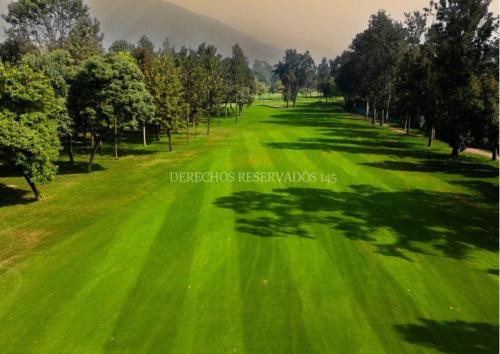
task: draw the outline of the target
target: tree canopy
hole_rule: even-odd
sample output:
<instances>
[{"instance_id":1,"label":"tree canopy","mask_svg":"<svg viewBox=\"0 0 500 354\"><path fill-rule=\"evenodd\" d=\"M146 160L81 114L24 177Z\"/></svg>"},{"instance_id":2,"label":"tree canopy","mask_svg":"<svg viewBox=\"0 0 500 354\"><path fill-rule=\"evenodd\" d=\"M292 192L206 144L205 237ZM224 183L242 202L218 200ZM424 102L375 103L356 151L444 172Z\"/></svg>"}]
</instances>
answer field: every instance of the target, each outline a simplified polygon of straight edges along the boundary
<instances>
[{"instance_id":1,"label":"tree canopy","mask_svg":"<svg viewBox=\"0 0 500 354\"><path fill-rule=\"evenodd\" d=\"M8 14L2 16L9 26L7 32L7 36L11 41L21 43L28 42L34 45L37 50L44 51L60 48L67 48L71 46L76 50L75 45L78 38L84 38L99 37L99 29L98 22L91 18L88 7L80 0L20 0L9 3L8 7Z\"/></svg>"},{"instance_id":2,"label":"tree canopy","mask_svg":"<svg viewBox=\"0 0 500 354\"><path fill-rule=\"evenodd\" d=\"M314 75L316 70L314 61L308 51L302 54L293 49L288 49L285 54L284 58L274 68L273 73L279 77L283 85L283 97L288 107L290 100L295 108L298 93L301 88L305 87L311 78L312 75Z\"/></svg>"},{"instance_id":3,"label":"tree canopy","mask_svg":"<svg viewBox=\"0 0 500 354\"><path fill-rule=\"evenodd\" d=\"M23 64L16 67L5 65L0 62L0 155L2 159L7 161L17 168L26 179L38 200L41 196L34 183L45 183L52 180L56 172L54 161L58 158L60 146L58 135L59 123L64 110L63 100L57 98L49 79L42 74L34 71L27 65Z\"/></svg>"},{"instance_id":4,"label":"tree canopy","mask_svg":"<svg viewBox=\"0 0 500 354\"><path fill-rule=\"evenodd\" d=\"M88 126L95 139L95 145L92 150L89 166L90 171L94 155L102 138L110 133L109 126L114 127L115 143L115 155L117 156L117 139L118 130L137 127L141 121L146 119L151 120L154 114L154 107L152 98L147 90L143 81L144 76L128 53L111 53L103 57L99 56L93 57L84 62L76 76L70 91L69 101L72 115L83 125Z\"/></svg>"},{"instance_id":5,"label":"tree canopy","mask_svg":"<svg viewBox=\"0 0 500 354\"><path fill-rule=\"evenodd\" d=\"M498 21L489 10L490 0L467 1L461 0L432 0L424 12L417 11L407 15L404 24L391 20L383 10L371 17L368 28L354 38L349 49L335 60L335 80L347 103L353 105L353 99L366 102L366 114L371 114L373 124L379 116L381 125L391 109L402 117L408 132L412 122L424 118L430 146L435 136L447 142L452 149L453 157L471 145L490 146L495 160L498 149L498 42Z\"/></svg>"}]
</instances>

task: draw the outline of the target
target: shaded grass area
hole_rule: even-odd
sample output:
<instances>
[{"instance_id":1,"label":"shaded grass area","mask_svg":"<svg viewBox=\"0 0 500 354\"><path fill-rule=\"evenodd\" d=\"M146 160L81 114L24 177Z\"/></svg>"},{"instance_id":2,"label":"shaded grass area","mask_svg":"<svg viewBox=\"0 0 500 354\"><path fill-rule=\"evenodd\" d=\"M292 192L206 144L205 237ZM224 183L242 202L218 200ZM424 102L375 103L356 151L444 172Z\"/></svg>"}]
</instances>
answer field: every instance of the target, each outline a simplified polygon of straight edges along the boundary
<instances>
[{"instance_id":1,"label":"shaded grass area","mask_svg":"<svg viewBox=\"0 0 500 354\"><path fill-rule=\"evenodd\" d=\"M103 156L97 156L95 172L87 174L83 147L77 146L76 164L70 165L62 155L56 182L42 187L46 200L34 204L23 180L12 171L0 168L0 352L247 353L498 353L498 163L467 154L456 160L449 159L449 148L441 143L427 149L425 137L402 135L341 111L340 107L302 98L297 109L283 109L280 101L268 100L247 110L236 126L232 119L212 125L212 136L206 137L204 128L188 147L182 134L174 136L174 153L167 153L166 139L143 148L139 135L123 136L118 162L112 156L112 146L104 145ZM170 182L171 171L305 171L337 176L337 183L219 183L199 184Z\"/></svg>"},{"instance_id":2,"label":"shaded grass area","mask_svg":"<svg viewBox=\"0 0 500 354\"><path fill-rule=\"evenodd\" d=\"M249 191L236 193L229 197L225 197L215 201L217 206L234 210L240 217L236 219L237 229L247 234L266 237L282 237L293 236L314 238L305 226L312 223L327 225L333 229L343 231L345 236L351 239L373 242L381 254L411 259L405 253L444 254L451 257L462 258L466 256L468 250L479 248L494 252L498 249L497 229L488 214L488 209L480 207L469 208L476 202L473 198L463 194L427 192L420 190L409 190L402 192L388 192L366 185L356 185L348 192L337 192L325 189L299 188L276 189L267 194ZM394 242L386 244L371 236L379 228L389 228L398 236ZM267 216L253 217L244 217L255 212L262 212ZM464 208L468 208L468 216L462 215Z\"/></svg>"},{"instance_id":3,"label":"shaded grass area","mask_svg":"<svg viewBox=\"0 0 500 354\"><path fill-rule=\"evenodd\" d=\"M460 353L467 354L471 353L484 354L494 353L498 352L498 335L499 327L486 323L472 323L461 321L437 321L422 319L417 323L413 324L396 326L396 328L407 341L446 353ZM469 342L463 339L474 338L475 340ZM446 345L442 344L446 338Z\"/></svg>"}]
</instances>

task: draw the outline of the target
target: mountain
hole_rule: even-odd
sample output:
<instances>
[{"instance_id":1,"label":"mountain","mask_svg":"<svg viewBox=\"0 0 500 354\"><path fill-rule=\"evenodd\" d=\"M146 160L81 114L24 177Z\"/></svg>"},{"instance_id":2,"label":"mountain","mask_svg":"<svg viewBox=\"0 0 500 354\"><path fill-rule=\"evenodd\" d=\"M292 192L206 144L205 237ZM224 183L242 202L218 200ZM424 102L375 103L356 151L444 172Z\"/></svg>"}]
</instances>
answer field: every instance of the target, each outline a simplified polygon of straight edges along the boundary
<instances>
[{"instance_id":1,"label":"mountain","mask_svg":"<svg viewBox=\"0 0 500 354\"><path fill-rule=\"evenodd\" d=\"M178 48L183 46L195 48L202 42L215 45L224 56L230 55L232 44L239 43L251 61L255 59L265 60L274 63L282 57L284 50L265 43L247 34L237 30L217 20L197 14L172 3L160 0L86 0L92 14L100 20L102 29L105 34L105 44L107 48L114 40L125 39L135 43L143 34L148 35L157 45L161 45L168 36L171 45L175 45Z\"/></svg>"},{"instance_id":2,"label":"mountain","mask_svg":"<svg viewBox=\"0 0 500 354\"><path fill-rule=\"evenodd\" d=\"M119 39L125 39L135 43L144 34L148 35L159 47L168 36L170 43L178 48L183 46L195 48L202 42L215 45L221 54L228 57L231 53L232 44L239 43L252 63L254 59L265 60L271 63L277 62L284 55L284 50L263 42L248 34L235 29L215 19L197 14L172 3L161 0L83 0L89 5L92 15L98 18L101 23L101 28L105 35L105 47L109 47L112 42ZM8 0L0 0L0 13L6 13ZM5 22L0 17L0 29L5 28ZM0 30L0 41L4 38L3 30Z\"/></svg>"}]
</instances>

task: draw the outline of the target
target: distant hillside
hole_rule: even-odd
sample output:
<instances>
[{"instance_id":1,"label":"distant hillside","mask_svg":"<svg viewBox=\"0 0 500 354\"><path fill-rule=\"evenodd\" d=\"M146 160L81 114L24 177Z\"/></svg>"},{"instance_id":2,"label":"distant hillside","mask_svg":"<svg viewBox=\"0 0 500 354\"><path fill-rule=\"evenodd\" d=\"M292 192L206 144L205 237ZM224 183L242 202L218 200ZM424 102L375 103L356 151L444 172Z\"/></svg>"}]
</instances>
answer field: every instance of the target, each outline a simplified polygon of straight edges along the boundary
<instances>
[{"instance_id":1,"label":"distant hillside","mask_svg":"<svg viewBox=\"0 0 500 354\"><path fill-rule=\"evenodd\" d=\"M0 0L0 14L6 14L7 12L7 5L9 1L7 0ZM4 33L5 21L0 16L0 40L3 40L5 36L4 37Z\"/></svg>"},{"instance_id":2,"label":"distant hillside","mask_svg":"<svg viewBox=\"0 0 500 354\"><path fill-rule=\"evenodd\" d=\"M173 46L179 47L183 45L195 47L204 42L214 44L223 55L230 55L233 43L239 43L251 60L255 59L266 60L270 62L276 62L283 54L282 50L264 43L257 39L211 18L197 14L171 3L160 0L87 0L93 15L100 19L105 38L106 48L116 39L125 39L136 42L143 33L147 35L159 46L167 36Z\"/></svg>"},{"instance_id":3,"label":"distant hillside","mask_svg":"<svg viewBox=\"0 0 500 354\"><path fill-rule=\"evenodd\" d=\"M255 59L265 60L273 63L278 61L285 51L265 43L249 35L224 24L214 19L194 13L177 5L161 0L83 0L91 7L91 13L100 20L102 29L105 34L105 46L108 47L116 39L126 39L135 43L144 34L148 35L157 45L161 45L167 36L171 44L177 47L185 46L194 48L203 42L215 45L224 56L230 55L232 44L239 43L251 61ZM0 0L0 13L6 13L8 0ZM0 41L4 38L3 30L5 23L0 17Z\"/></svg>"}]
</instances>

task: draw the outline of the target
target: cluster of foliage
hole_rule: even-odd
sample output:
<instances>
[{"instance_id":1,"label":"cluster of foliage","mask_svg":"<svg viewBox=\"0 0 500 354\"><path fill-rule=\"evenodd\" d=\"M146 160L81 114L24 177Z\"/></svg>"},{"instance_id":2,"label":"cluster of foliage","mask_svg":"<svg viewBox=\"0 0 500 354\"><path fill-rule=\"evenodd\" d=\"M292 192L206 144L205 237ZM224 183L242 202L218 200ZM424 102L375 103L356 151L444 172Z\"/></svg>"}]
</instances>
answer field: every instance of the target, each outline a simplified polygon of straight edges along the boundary
<instances>
[{"instance_id":1,"label":"cluster of foliage","mask_svg":"<svg viewBox=\"0 0 500 354\"><path fill-rule=\"evenodd\" d=\"M294 49L287 49L283 60L278 63L274 68L273 73L280 79L283 86L282 90L283 98L286 104L288 108L290 100L295 108L298 93L301 89L313 87L316 79L316 69L314 61L308 51L301 53Z\"/></svg>"},{"instance_id":2,"label":"cluster of foliage","mask_svg":"<svg viewBox=\"0 0 500 354\"><path fill-rule=\"evenodd\" d=\"M41 197L34 182L44 183L52 180L56 172L53 162L58 157L60 145L58 137L58 127L64 123L64 108L62 100L58 99L48 78L23 64L16 67L0 63L0 154L1 158L13 164L27 180L37 198Z\"/></svg>"},{"instance_id":3,"label":"cluster of foliage","mask_svg":"<svg viewBox=\"0 0 500 354\"><path fill-rule=\"evenodd\" d=\"M330 60L328 62L327 58L323 58L317 69L317 88L320 93L324 96L327 102L328 99L337 95L337 91L334 78L334 61Z\"/></svg>"},{"instance_id":4,"label":"cluster of foliage","mask_svg":"<svg viewBox=\"0 0 500 354\"><path fill-rule=\"evenodd\" d=\"M29 183L37 199L41 197L36 184L51 181L57 172L56 161L64 144L73 163L73 140L80 137L86 145L89 135L91 140L88 168L91 172L95 154L100 151L103 140L113 136L115 155L118 159L118 141L120 132L142 128L146 146L146 127L153 127L158 138L162 127L166 130L171 151L171 134L183 127L198 126L201 120L206 117L210 134L210 116L228 109L238 116L245 107L251 104L257 87L254 76L242 49L236 43L231 57L223 58L214 46L202 44L195 50L182 48L178 51L168 45L168 39L159 50L145 35L136 45L123 40L114 43L107 52L103 48L99 22L90 16L89 9L81 0L17 0L8 5L8 14L3 16L9 26L6 32L6 39L0 46L0 160L16 167Z\"/></svg>"},{"instance_id":5,"label":"cluster of foliage","mask_svg":"<svg viewBox=\"0 0 500 354\"><path fill-rule=\"evenodd\" d=\"M371 17L368 28L354 38L349 49L335 59L332 66L336 85L348 106L362 101L366 106L366 116L371 115L373 125L378 118L382 126L389 113L399 116L408 131L416 119L424 118L430 146L436 136L448 143L452 149L452 155L456 156L469 146L489 146L493 152L493 159L497 159L498 145L498 20L488 11L491 0L432 0L427 8L407 15L404 23L395 22L382 10Z\"/></svg>"},{"instance_id":6,"label":"cluster of foliage","mask_svg":"<svg viewBox=\"0 0 500 354\"><path fill-rule=\"evenodd\" d=\"M281 93L288 108L290 100L294 106L298 93L302 93L306 96L312 96L313 92L318 92L325 98L326 102L338 94L335 78L335 61L324 57L317 67L308 50L304 53L299 53L294 49L287 50L283 59L274 67L270 91L273 93Z\"/></svg>"}]
</instances>

